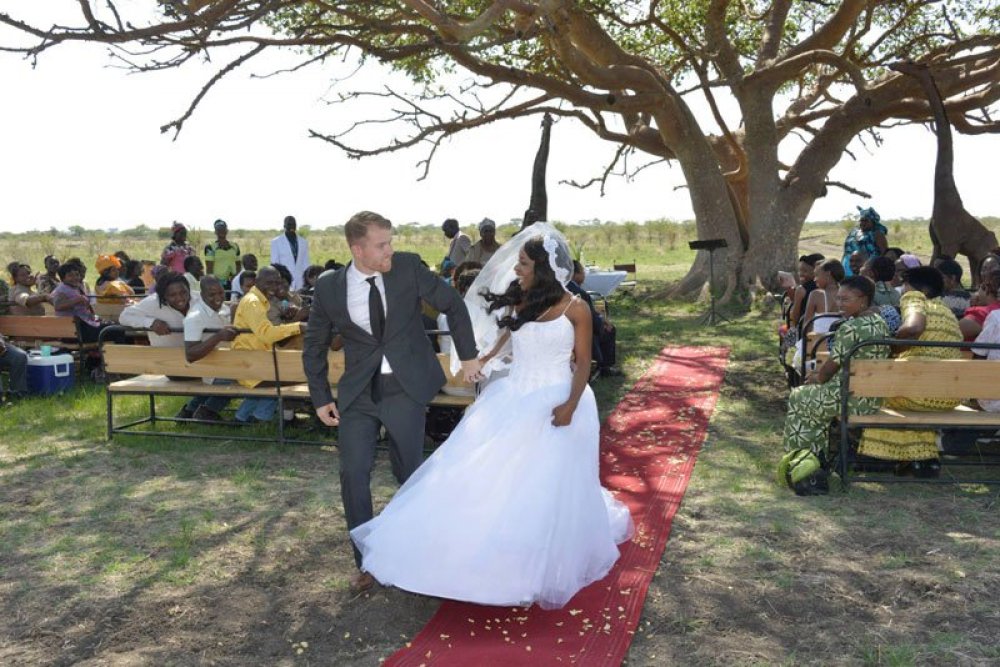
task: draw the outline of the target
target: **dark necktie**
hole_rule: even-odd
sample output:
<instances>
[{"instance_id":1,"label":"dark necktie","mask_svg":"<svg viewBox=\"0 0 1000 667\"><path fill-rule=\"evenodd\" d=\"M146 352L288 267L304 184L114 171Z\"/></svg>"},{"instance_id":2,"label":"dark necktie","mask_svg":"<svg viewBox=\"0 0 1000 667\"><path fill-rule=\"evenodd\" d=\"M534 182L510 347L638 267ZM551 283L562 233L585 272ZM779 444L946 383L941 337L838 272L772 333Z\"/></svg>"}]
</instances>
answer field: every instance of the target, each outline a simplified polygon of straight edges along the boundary
<instances>
[{"instance_id":1,"label":"dark necktie","mask_svg":"<svg viewBox=\"0 0 1000 667\"><path fill-rule=\"evenodd\" d=\"M369 311L371 332L374 337L380 341L382 340L385 323L385 312L381 295L376 285L376 276L365 279L370 284L369 297Z\"/></svg>"}]
</instances>

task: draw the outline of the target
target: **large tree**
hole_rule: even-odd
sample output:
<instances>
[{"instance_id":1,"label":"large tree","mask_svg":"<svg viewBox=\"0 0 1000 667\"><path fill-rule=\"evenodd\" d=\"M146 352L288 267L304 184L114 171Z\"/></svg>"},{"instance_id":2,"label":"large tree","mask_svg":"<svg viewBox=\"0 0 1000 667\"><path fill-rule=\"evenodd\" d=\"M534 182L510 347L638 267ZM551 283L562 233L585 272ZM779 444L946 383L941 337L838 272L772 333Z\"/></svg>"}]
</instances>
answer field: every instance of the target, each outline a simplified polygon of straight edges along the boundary
<instances>
[{"instance_id":1,"label":"large tree","mask_svg":"<svg viewBox=\"0 0 1000 667\"><path fill-rule=\"evenodd\" d=\"M929 120L932 111L917 81L887 68L896 61L915 61L930 67L954 129L965 134L997 130L989 112L1000 96L1000 4L993 0L612 0L158 0L152 19L125 16L118 0L66 0L80 8L76 25L38 25L1 12L0 21L32 39L4 47L32 58L61 43L80 41L108 44L120 58L139 69L175 67L210 54L234 55L196 96L188 112L163 129L179 131L205 93L224 76L270 48L298 49L303 67L354 52L362 59L376 58L413 78L421 92L347 90L344 97L384 96L389 115L348 126L338 133L312 132L357 157L424 146L428 151L425 168L444 137L498 120L546 113L574 119L616 146L615 162L637 152L678 164L684 174L701 238L727 238L727 297L793 263L800 230L815 200L832 187L854 188L827 179L855 139L866 134L877 143L881 127ZM677 291L694 291L705 283L705 258L700 256ZM404 124L392 139L364 131L371 122ZM735 102L737 119L719 103L719 91ZM699 118L691 104L696 98L710 110ZM453 86L457 74L465 73L468 84ZM610 164L598 183L616 168Z\"/></svg>"}]
</instances>

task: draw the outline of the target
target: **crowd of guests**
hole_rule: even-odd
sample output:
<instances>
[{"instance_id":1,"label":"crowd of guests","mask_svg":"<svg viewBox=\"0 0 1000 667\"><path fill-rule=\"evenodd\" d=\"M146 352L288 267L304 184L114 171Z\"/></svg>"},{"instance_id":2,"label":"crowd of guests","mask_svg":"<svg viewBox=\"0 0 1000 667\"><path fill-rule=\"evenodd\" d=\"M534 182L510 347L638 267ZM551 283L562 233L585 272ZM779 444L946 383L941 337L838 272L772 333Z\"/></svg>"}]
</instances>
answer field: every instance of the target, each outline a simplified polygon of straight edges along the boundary
<instances>
[{"instance_id":1,"label":"crowd of guests","mask_svg":"<svg viewBox=\"0 0 1000 667\"><path fill-rule=\"evenodd\" d=\"M841 410L840 368L848 352L859 342L889 339L968 343L975 357L1000 358L999 351L974 348L974 343L1000 343L1000 247L980 263L971 291L963 285L963 267L951 257L936 257L928 266L916 255L888 245L885 229L873 209L861 209L858 227L847 235L843 262L816 254L799 257L798 284L789 290L789 303L782 335L797 337L801 326L803 340L810 329L829 335L817 338L830 352L822 365L809 367L801 385L792 389L789 399L783 441L786 452L810 450L822 463L826 456L830 424ZM867 428L857 446L858 466L930 478L939 476L941 439L935 430ZM848 397L849 410L855 414L870 414L883 407L901 410L932 411L952 410L958 403L949 400L894 398L883 399ZM940 347L871 345L859 349L853 358L960 358L961 347ZM980 401L977 408L1000 412L1000 401ZM803 342L789 348L804 351ZM815 318L828 313L830 318Z\"/></svg>"},{"instance_id":2,"label":"crowd of guests","mask_svg":"<svg viewBox=\"0 0 1000 667\"><path fill-rule=\"evenodd\" d=\"M188 362L197 361L221 345L250 350L270 350L275 346L299 348L316 282L323 272L344 266L332 258L323 265L310 264L308 240L298 234L294 216L284 218L282 233L271 241L270 265L260 267L254 254L242 253L238 244L228 239L228 224L221 219L214 222L215 240L205 246L201 256L188 241L186 226L178 222L171 226L169 243L163 250L158 263L133 260L124 251L99 255L92 266L97 275L92 285L86 279L88 268L77 256L62 262L52 255L45 258L43 271L36 274L26 263L14 262L9 265L10 282L0 280L0 314L75 317L82 343L95 342L113 323L146 330L150 346L184 348ZM441 224L448 247L437 268L440 277L465 295L481 269L499 248L494 221L486 217L478 225L479 239L474 243L453 218ZM601 375L615 375L615 330L580 286L586 276L580 265L569 288L589 303L594 320L594 358ZM10 394L19 398L26 390L24 369L28 355L13 344L0 338L0 369L9 370ZM217 422L230 401L219 397L194 397L176 416ZM266 398L245 399L236 411L235 420L244 424L274 419L277 401ZM446 320L426 306L427 326L436 345L445 352L450 347ZM97 305L120 306L117 322L103 318ZM89 355L84 362L95 377L100 374L98 357ZM106 332L103 339L125 343L125 333L117 329ZM232 381L217 378L209 382L224 384Z\"/></svg>"}]
</instances>

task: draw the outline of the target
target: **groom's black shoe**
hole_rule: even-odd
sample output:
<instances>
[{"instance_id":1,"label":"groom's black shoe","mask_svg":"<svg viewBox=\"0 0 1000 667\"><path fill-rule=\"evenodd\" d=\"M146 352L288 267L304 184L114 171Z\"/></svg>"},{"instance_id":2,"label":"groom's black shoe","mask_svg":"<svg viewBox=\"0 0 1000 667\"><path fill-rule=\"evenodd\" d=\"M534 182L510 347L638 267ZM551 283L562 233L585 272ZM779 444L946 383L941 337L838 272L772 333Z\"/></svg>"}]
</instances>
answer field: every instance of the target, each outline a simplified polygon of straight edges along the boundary
<instances>
[{"instance_id":1,"label":"groom's black shoe","mask_svg":"<svg viewBox=\"0 0 1000 667\"><path fill-rule=\"evenodd\" d=\"M372 588L376 582L375 578L369 573L359 570L352 578L350 582L350 588L353 593L359 594Z\"/></svg>"}]
</instances>

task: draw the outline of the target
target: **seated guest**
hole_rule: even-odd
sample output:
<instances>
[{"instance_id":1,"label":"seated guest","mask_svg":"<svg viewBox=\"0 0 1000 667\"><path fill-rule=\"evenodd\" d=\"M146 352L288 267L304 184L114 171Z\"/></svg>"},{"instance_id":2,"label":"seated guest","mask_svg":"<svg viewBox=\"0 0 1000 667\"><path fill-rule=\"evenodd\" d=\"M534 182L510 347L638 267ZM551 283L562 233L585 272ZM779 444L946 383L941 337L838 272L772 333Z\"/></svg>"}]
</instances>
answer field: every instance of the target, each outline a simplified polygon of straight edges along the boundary
<instances>
[{"instance_id":1,"label":"seated guest","mask_svg":"<svg viewBox=\"0 0 1000 667\"><path fill-rule=\"evenodd\" d=\"M50 295L35 293L32 289L36 282L36 278L32 273L29 264L18 264L12 275L14 286L9 298L11 302L10 311L11 315L32 316L45 316L45 309L42 304L52 301Z\"/></svg>"},{"instance_id":2,"label":"seated guest","mask_svg":"<svg viewBox=\"0 0 1000 667\"><path fill-rule=\"evenodd\" d=\"M317 265L309 265L303 273L303 287L298 290L298 294L303 297L312 297L315 287L316 281L324 270L323 266Z\"/></svg>"},{"instance_id":3,"label":"seated guest","mask_svg":"<svg viewBox=\"0 0 1000 667\"><path fill-rule=\"evenodd\" d=\"M303 308L302 297L291 289L292 282L292 276L289 269L282 264L270 265L278 272L281 278L280 283L270 303L268 317L271 322L276 325L293 321L304 321L308 317L301 318L297 317L299 310Z\"/></svg>"},{"instance_id":4,"label":"seated guest","mask_svg":"<svg viewBox=\"0 0 1000 667\"><path fill-rule=\"evenodd\" d=\"M209 275L202 278L200 286L200 300L192 305L183 321L185 357L190 364L202 359L222 344L234 340L238 330L230 324L232 319L229 307L225 303L225 290L219 278L213 275ZM229 399L221 396L198 396L191 399L184 408L194 419L217 421L221 419L220 413L229 404ZM231 380L220 378L205 378L204 383L217 385L232 384Z\"/></svg>"},{"instance_id":5,"label":"seated guest","mask_svg":"<svg viewBox=\"0 0 1000 667\"><path fill-rule=\"evenodd\" d=\"M982 286L989 274L1000 269L1000 256L991 253L984 258L980 263L978 273L973 275L973 285L975 289L970 297L970 306L985 305L985 300L981 304L982 290Z\"/></svg>"},{"instance_id":6,"label":"seated guest","mask_svg":"<svg viewBox=\"0 0 1000 667\"><path fill-rule=\"evenodd\" d=\"M184 341L182 331L185 317L189 311L193 300L199 300L189 292L187 277L168 270L158 278L155 288L155 293L148 295L137 303L127 306L120 315L119 322L125 326L150 329L148 336L151 347L183 347Z\"/></svg>"},{"instance_id":7,"label":"seated guest","mask_svg":"<svg viewBox=\"0 0 1000 667\"><path fill-rule=\"evenodd\" d=\"M50 294L60 282L57 273L60 263L58 259L51 255L47 255L43 260L45 272L36 276L36 285L37 291L41 294Z\"/></svg>"},{"instance_id":8,"label":"seated guest","mask_svg":"<svg viewBox=\"0 0 1000 667\"><path fill-rule=\"evenodd\" d=\"M250 329L252 333L238 335L232 345L232 349L259 350L271 350L275 344L304 332L306 326L303 320L309 316L306 309L300 310L298 314L302 319L287 324L275 325L270 322L267 316L271 300L276 298L282 282L281 274L273 267L267 266L257 272L256 285L250 289L240 301L235 315L234 324L237 329ZM242 423L249 423L272 420L277 406L277 400L269 398L249 398L244 400L236 414L236 420ZM240 383L248 387L258 386L262 382L241 380Z\"/></svg>"},{"instance_id":9,"label":"seated guest","mask_svg":"<svg viewBox=\"0 0 1000 667\"><path fill-rule=\"evenodd\" d=\"M143 268L143 262L139 260L130 260L125 264L122 278L133 291L135 295L145 295L147 288L142 276Z\"/></svg>"},{"instance_id":10,"label":"seated guest","mask_svg":"<svg viewBox=\"0 0 1000 667\"><path fill-rule=\"evenodd\" d=\"M973 341L981 331L986 318L989 314L1000 307L1000 269L981 276L979 288L976 295L975 304L966 309L959 323L965 341Z\"/></svg>"},{"instance_id":11,"label":"seated guest","mask_svg":"<svg viewBox=\"0 0 1000 667\"><path fill-rule=\"evenodd\" d=\"M59 266L58 273L60 282L50 296L53 307L57 316L73 316L79 324L80 337L82 342L97 342L100 332L113 324L109 322L102 322L95 313L90 298L84 287L83 278L84 269L81 265L71 260ZM112 339L121 343L124 339L119 331Z\"/></svg>"},{"instance_id":12,"label":"seated guest","mask_svg":"<svg viewBox=\"0 0 1000 667\"><path fill-rule=\"evenodd\" d=\"M458 282L463 274L470 271L479 271L483 268L483 264L475 261L466 261L454 268L454 270L451 277L453 285L457 287Z\"/></svg>"},{"instance_id":13,"label":"seated guest","mask_svg":"<svg viewBox=\"0 0 1000 667\"><path fill-rule=\"evenodd\" d=\"M100 255L97 259L96 266L99 276L95 286L95 293L98 297L96 302L104 304L122 305L126 303L125 298L134 296L135 292L120 276L121 260L114 255Z\"/></svg>"},{"instance_id":14,"label":"seated guest","mask_svg":"<svg viewBox=\"0 0 1000 667\"><path fill-rule=\"evenodd\" d=\"M863 250L854 250L849 257L849 272L844 272L848 275L859 275L862 268L869 259L869 254Z\"/></svg>"},{"instance_id":15,"label":"seated guest","mask_svg":"<svg viewBox=\"0 0 1000 667\"><path fill-rule=\"evenodd\" d=\"M976 337L975 342L981 344L995 344L1000 343L1000 310L992 312L987 316L980 334ZM972 348L972 352L976 357L980 357L990 360L1000 360L1000 349ZM977 401L981 409L991 412L1000 412L1000 400L979 398Z\"/></svg>"},{"instance_id":16,"label":"seated guest","mask_svg":"<svg viewBox=\"0 0 1000 667\"><path fill-rule=\"evenodd\" d=\"M11 303L11 288L5 280L0 280L0 315L8 315Z\"/></svg>"},{"instance_id":17,"label":"seated guest","mask_svg":"<svg viewBox=\"0 0 1000 667\"><path fill-rule=\"evenodd\" d=\"M890 247L882 254L895 262L903 255L907 253L902 248L896 247Z\"/></svg>"},{"instance_id":18,"label":"seated guest","mask_svg":"<svg viewBox=\"0 0 1000 667\"><path fill-rule=\"evenodd\" d=\"M939 260L937 267L942 274L944 282L944 292L941 300L950 308L957 318L962 318L965 312L970 306L971 293L962 286L963 268L958 262L950 258Z\"/></svg>"},{"instance_id":19,"label":"seated guest","mask_svg":"<svg viewBox=\"0 0 1000 667\"><path fill-rule=\"evenodd\" d=\"M9 377L9 386L7 390L8 396L15 399L23 397L27 394L27 366L28 354L5 339L4 335L0 335L0 370L7 370Z\"/></svg>"},{"instance_id":20,"label":"seated guest","mask_svg":"<svg viewBox=\"0 0 1000 667\"><path fill-rule=\"evenodd\" d=\"M199 293L200 287L200 281L204 274L204 268L201 259L193 255L185 258L183 262L184 270L184 276L188 282L189 286L189 291L193 294Z\"/></svg>"},{"instance_id":21,"label":"seated guest","mask_svg":"<svg viewBox=\"0 0 1000 667\"><path fill-rule=\"evenodd\" d=\"M256 279L256 271L243 270L240 274L239 285L240 289L239 293L233 290L232 295L233 296L232 303L238 303L242 295L247 293L255 285Z\"/></svg>"},{"instance_id":22,"label":"seated guest","mask_svg":"<svg viewBox=\"0 0 1000 667\"><path fill-rule=\"evenodd\" d=\"M258 266L258 260L255 254L243 254L242 269L235 277L232 282L231 288L233 301L238 301L238 298L247 292L241 288L241 278L243 273L248 271L256 273Z\"/></svg>"},{"instance_id":23,"label":"seated guest","mask_svg":"<svg viewBox=\"0 0 1000 667\"><path fill-rule=\"evenodd\" d=\"M337 270L345 266L334 259L330 259L325 263L324 267L324 271Z\"/></svg>"},{"instance_id":24,"label":"seated guest","mask_svg":"<svg viewBox=\"0 0 1000 667\"><path fill-rule=\"evenodd\" d=\"M817 287L808 297L803 322L810 322L815 316L826 313L837 313L836 299L839 288L839 284L845 277L844 266L838 260L832 259L824 261L815 268L815 279ZM822 333L827 332L835 318L820 318L808 325L803 334L807 334L810 330Z\"/></svg>"},{"instance_id":25,"label":"seated guest","mask_svg":"<svg viewBox=\"0 0 1000 667\"><path fill-rule=\"evenodd\" d=\"M815 253L801 256L798 261L798 272L799 284L794 290L792 297L792 303L789 313L789 326L795 328L804 314L807 301L812 292L816 289L815 274L815 266L826 258L822 254Z\"/></svg>"},{"instance_id":26,"label":"seated guest","mask_svg":"<svg viewBox=\"0 0 1000 667\"><path fill-rule=\"evenodd\" d=\"M469 250L465 258L465 262L477 262L483 267L501 246L496 239L496 223L492 220L488 218L484 218L478 225L478 229L480 236L480 240L473 244Z\"/></svg>"},{"instance_id":27,"label":"seated guest","mask_svg":"<svg viewBox=\"0 0 1000 667\"><path fill-rule=\"evenodd\" d=\"M819 456L827 452L829 422L839 415L841 408L841 367L849 351L858 343L888 338L886 323L872 307L874 295L874 282L862 276L853 276L843 280L838 290L836 302L845 319L837 329L831 354L821 367L807 375L804 385L794 388L789 397L783 440L785 450L808 449ZM881 400L877 398L851 396L848 401L851 414L871 414L879 409ZM853 359L875 359L888 357L889 351L886 346L872 345L858 349Z\"/></svg>"},{"instance_id":28,"label":"seated guest","mask_svg":"<svg viewBox=\"0 0 1000 667\"><path fill-rule=\"evenodd\" d=\"M902 324L896 333L895 338L923 341L961 342L962 335L954 315L941 299L944 284L941 273L933 267L915 267L904 273L904 291L901 301ZM940 471L935 430L910 430L870 428L864 430L859 447L859 454L878 459L910 463L905 468L920 477L936 477ZM885 407L900 410L937 411L950 410L958 405L958 401L946 399L892 397L885 400ZM936 359L958 359L961 355L960 348L932 347L907 347L896 356L901 359L931 358Z\"/></svg>"},{"instance_id":29,"label":"seated guest","mask_svg":"<svg viewBox=\"0 0 1000 667\"><path fill-rule=\"evenodd\" d=\"M871 258L859 272L875 282L875 295L873 301L874 305L880 307L886 305L898 307L900 302L900 294L890 285L895 275L895 265L893 261L884 256Z\"/></svg>"},{"instance_id":30,"label":"seated guest","mask_svg":"<svg viewBox=\"0 0 1000 667\"><path fill-rule=\"evenodd\" d=\"M571 280L565 285L568 291L579 296L586 302L591 312L592 324L592 358L596 364L600 375L605 377L622 375L621 371L615 366L616 360L616 328L599 313L594 305L591 295L581 287L586 278L585 268L579 261L573 260L574 272Z\"/></svg>"}]
</instances>

